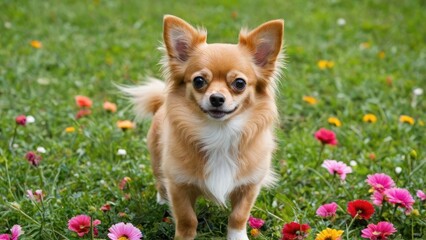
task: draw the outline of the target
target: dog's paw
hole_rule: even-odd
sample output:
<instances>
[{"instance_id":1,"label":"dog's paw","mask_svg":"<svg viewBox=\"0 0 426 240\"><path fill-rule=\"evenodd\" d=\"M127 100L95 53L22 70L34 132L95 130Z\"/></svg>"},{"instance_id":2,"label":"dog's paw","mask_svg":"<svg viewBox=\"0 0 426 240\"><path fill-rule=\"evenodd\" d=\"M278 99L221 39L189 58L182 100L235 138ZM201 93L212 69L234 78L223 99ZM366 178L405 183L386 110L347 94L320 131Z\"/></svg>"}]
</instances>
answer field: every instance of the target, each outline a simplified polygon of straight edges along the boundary
<instances>
[{"instance_id":1,"label":"dog's paw","mask_svg":"<svg viewBox=\"0 0 426 240\"><path fill-rule=\"evenodd\" d=\"M158 204L163 205L167 203L167 200L161 197L160 193L158 192L157 191L156 200Z\"/></svg>"},{"instance_id":2,"label":"dog's paw","mask_svg":"<svg viewBox=\"0 0 426 240\"><path fill-rule=\"evenodd\" d=\"M249 240L248 236L247 235L246 229L241 230L233 229L228 228L227 240Z\"/></svg>"}]
</instances>

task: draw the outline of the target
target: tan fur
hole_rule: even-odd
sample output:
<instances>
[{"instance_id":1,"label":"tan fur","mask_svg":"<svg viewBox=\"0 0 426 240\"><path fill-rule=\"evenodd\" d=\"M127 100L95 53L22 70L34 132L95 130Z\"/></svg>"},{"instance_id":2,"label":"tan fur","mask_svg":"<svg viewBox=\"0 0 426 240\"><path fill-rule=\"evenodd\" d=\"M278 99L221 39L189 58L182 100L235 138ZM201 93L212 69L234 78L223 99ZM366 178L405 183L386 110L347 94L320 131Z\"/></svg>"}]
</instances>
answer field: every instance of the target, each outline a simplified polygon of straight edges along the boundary
<instances>
[{"instance_id":1,"label":"tan fur","mask_svg":"<svg viewBox=\"0 0 426 240\"><path fill-rule=\"evenodd\" d=\"M262 186L271 182L273 175L271 168L271 158L275 145L273 135L273 128L277 118L277 111L275 103L274 87L280 68L280 53L282 46L283 20L277 20L268 22L250 32L240 34L239 44L206 44L206 31L197 30L183 20L173 16L164 16L164 39L166 56L163 60L166 82L164 95L150 95L151 100L136 101L137 111L150 111L154 114L151 127L148 134L148 144L155 176L157 180L157 189L162 197L169 200L176 224L175 239L194 239L196 234L197 220L194 209L195 201L199 195L204 195L221 204L221 197L229 198L233 209L228 221L228 229L244 232L251 208ZM231 191L223 193L207 182L212 171L211 166L223 166L210 161L223 161L222 157L227 159L231 173L235 170L235 175L232 176ZM223 109L237 109L222 119L217 120L210 117L202 109L213 93L221 93L225 98ZM224 141L229 141L230 147L222 146L224 155L213 146L204 145L217 140L202 134L209 133L210 128L223 132ZM208 85L202 90L195 89L192 84L193 78L201 75L208 81ZM237 78L243 78L247 83L246 90L239 92L232 88L232 82ZM125 91L136 97L141 95L134 91ZM233 136L228 135L228 129L235 132ZM215 189L222 195L218 196L213 193ZM228 239L237 239L232 235L228 235ZM213 159L211 154L217 154L217 158Z\"/></svg>"}]
</instances>

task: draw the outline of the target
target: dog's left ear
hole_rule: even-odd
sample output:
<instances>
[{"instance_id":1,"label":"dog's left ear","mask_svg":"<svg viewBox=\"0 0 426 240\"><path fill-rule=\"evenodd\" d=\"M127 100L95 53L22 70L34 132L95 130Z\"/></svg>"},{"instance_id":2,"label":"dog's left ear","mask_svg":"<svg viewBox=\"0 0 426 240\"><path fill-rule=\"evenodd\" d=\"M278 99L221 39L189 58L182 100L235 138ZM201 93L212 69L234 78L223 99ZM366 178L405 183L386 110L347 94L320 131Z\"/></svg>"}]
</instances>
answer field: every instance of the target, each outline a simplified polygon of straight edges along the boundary
<instances>
[{"instance_id":1,"label":"dog's left ear","mask_svg":"<svg viewBox=\"0 0 426 240\"><path fill-rule=\"evenodd\" d=\"M277 61L282 48L283 37L284 27L284 20L274 20L265 23L261 25L255 29L247 33L244 31L240 31L239 41L239 45L247 47L253 56L253 60L256 65L262 69L262 78L269 79L277 70Z\"/></svg>"}]
</instances>

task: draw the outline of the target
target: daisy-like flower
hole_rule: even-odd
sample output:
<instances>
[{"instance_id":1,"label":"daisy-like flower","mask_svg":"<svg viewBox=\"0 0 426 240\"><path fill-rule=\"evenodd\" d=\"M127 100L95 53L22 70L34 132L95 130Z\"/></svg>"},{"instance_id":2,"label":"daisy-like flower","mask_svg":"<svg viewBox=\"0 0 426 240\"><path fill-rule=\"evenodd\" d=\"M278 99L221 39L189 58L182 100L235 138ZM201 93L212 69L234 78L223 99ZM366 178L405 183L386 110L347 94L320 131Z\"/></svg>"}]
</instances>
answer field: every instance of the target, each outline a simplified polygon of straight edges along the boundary
<instances>
[{"instance_id":1,"label":"daisy-like flower","mask_svg":"<svg viewBox=\"0 0 426 240\"><path fill-rule=\"evenodd\" d=\"M35 201L39 202L43 200L44 196L43 192L41 192L43 191L39 189L37 190L33 193L33 191L31 190L27 190L27 194L28 198L34 201Z\"/></svg>"},{"instance_id":2,"label":"daisy-like flower","mask_svg":"<svg viewBox=\"0 0 426 240\"><path fill-rule=\"evenodd\" d=\"M314 134L315 138L323 144L335 145L339 144L338 143L335 133L333 131L323 128L321 128Z\"/></svg>"},{"instance_id":3,"label":"daisy-like flower","mask_svg":"<svg viewBox=\"0 0 426 240\"><path fill-rule=\"evenodd\" d=\"M70 133L75 132L75 128L71 126L72 127L67 127L65 130L66 133Z\"/></svg>"},{"instance_id":4,"label":"daisy-like flower","mask_svg":"<svg viewBox=\"0 0 426 240\"><path fill-rule=\"evenodd\" d=\"M260 230L255 228L254 228L250 230L250 235L255 238L259 236L260 234Z\"/></svg>"},{"instance_id":5,"label":"daisy-like flower","mask_svg":"<svg viewBox=\"0 0 426 240\"><path fill-rule=\"evenodd\" d=\"M127 183L131 181L131 178L129 177L125 177L120 181L119 188L120 190L124 190L126 186Z\"/></svg>"},{"instance_id":6,"label":"daisy-like flower","mask_svg":"<svg viewBox=\"0 0 426 240\"><path fill-rule=\"evenodd\" d=\"M131 129L135 127L135 125L132 121L126 120L122 120L124 121L119 120L118 122L117 120L117 127L123 130L123 131L129 129Z\"/></svg>"},{"instance_id":7,"label":"daisy-like flower","mask_svg":"<svg viewBox=\"0 0 426 240\"><path fill-rule=\"evenodd\" d=\"M376 158L376 157L375 153L370 153L368 156L369 159L371 160L375 160Z\"/></svg>"},{"instance_id":8,"label":"daisy-like flower","mask_svg":"<svg viewBox=\"0 0 426 240\"><path fill-rule=\"evenodd\" d=\"M46 153L47 152L45 148L40 146L36 148L38 149L36 151L40 153Z\"/></svg>"},{"instance_id":9,"label":"daisy-like flower","mask_svg":"<svg viewBox=\"0 0 426 240\"><path fill-rule=\"evenodd\" d=\"M339 175L339 176L342 181L345 180L346 176L346 174L351 173L352 173L352 168L346 165L345 163L336 161L337 160L325 160L321 166L325 168L329 171L329 173L334 175L335 174Z\"/></svg>"},{"instance_id":10,"label":"daisy-like flower","mask_svg":"<svg viewBox=\"0 0 426 240\"><path fill-rule=\"evenodd\" d=\"M363 219L367 220L371 218L371 217L374 213L375 212L374 207L371 203L365 200L355 200L348 203L347 211L351 216L353 218L357 217L359 219Z\"/></svg>"},{"instance_id":11,"label":"daisy-like flower","mask_svg":"<svg viewBox=\"0 0 426 240\"><path fill-rule=\"evenodd\" d=\"M344 18L340 18L337 20L337 24L340 26L342 26L346 25L346 20Z\"/></svg>"},{"instance_id":12,"label":"daisy-like flower","mask_svg":"<svg viewBox=\"0 0 426 240\"><path fill-rule=\"evenodd\" d=\"M308 231L310 230L310 226L307 224L300 224L296 222L292 222L284 225L282 231L282 239L280 240L298 240L305 239L308 235L309 234Z\"/></svg>"},{"instance_id":13,"label":"daisy-like flower","mask_svg":"<svg viewBox=\"0 0 426 240\"><path fill-rule=\"evenodd\" d=\"M18 116L17 116L15 120L16 124L20 125L25 126L27 122L27 117L24 115L20 115Z\"/></svg>"},{"instance_id":14,"label":"daisy-like flower","mask_svg":"<svg viewBox=\"0 0 426 240\"><path fill-rule=\"evenodd\" d=\"M385 193L388 202L399 207L405 208L407 210L404 212L408 213L413 209L412 207L415 201L408 190L400 188L393 188L386 190Z\"/></svg>"},{"instance_id":15,"label":"daisy-like flower","mask_svg":"<svg viewBox=\"0 0 426 240\"><path fill-rule=\"evenodd\" d=\"M26 122L29 123L34 123L35 122L35 118L32 116L30 115L26 117Z\"/></svg>"},{"instance_id":16,"label":"daisy-like flower","mask_svg":"<svg viewBox=\"0 0 426 240\"><path fill-rule=\"evenodd\" d=\"M303 96L303 101L311 105L313 105L317 104L318 101L315 97L311 96Z\"/></svg>"},{"instance_id":17,"label":"daisy-like flower","mask_svg":"<svg viewBox=\"0 0 426 240\"><path fill-rule=\"evenodd\" d=\"M407 115L402 115L399 117L399 121L402 123L407 123L411 125L414 125L415 121L413 118Z\"/></svg>"},{"instance_id":18,"label":"daisy-like flower","mask_svg":"<svg viewBox=\"0 0 426 240\"><path fill-rule=\"evenodd\" d=\"M127 153L128 152L124 149L118 149L117 154L117 155L121 156L125 156Z\"/></svg>"},{"instance_id":19,"label":"daisy-like flower","mask_svg":"<svg viewBox=\"0 0 426 240\"><path fill-rule=\"evenodd\" d=\"M384 240L388 239L388 237L397 231L394 227L392 223L384 221L383 221L376 224L378 225L372 224L368 224L367 228L366 228L361 231L362 235L361 236L362 238L366 238L372 240Z\"/></svg>"},{"instance_id":20,"label":"daisy-like flower","mask_svg":"<svg viewBox=\"0 0 426 240\"><path fill-rule=\"evenodd\" d=\"M91 223L91 219L89 216L85 215L79 215L72 218L68 221L68 229L74 232L76 232L79 237L83 237L86 234L90 232ZM96 226L102 223L101 222L101 221L96 219L92 222L93 230L93 231L96 236L98 231L96 227Z\"/></svg>"},{"instance_id":21,"label":"daisy-like flower","mask_svg":"<svg viewBox=\"0 0 426 240\"><path fill-rule=\"evenodd\" d=\"M29 152L25 155L25 157L30 164L36 167L37 166L39 165L42 159L42 157L31 151Z\"/></svg>"},{"instance_id":22,"label":"daisy-like flower","mask_svg":"<svg viewBox=\"0 0 426 240\"><path fill-rule=\"evenodd\" d=\"M426 194L421 190L417 190L416 195L417 197L421 199L421 201L425 201L426 199Z\"/></svg>"},{"instance_id":23,"label":"daisy-like flower","mask_svg":"<svg viewBox=\"0 0 426 240\"><path fill-rule=\"evenodd\" d=\"M0 240L18 240L19 238L23 233L22 229L20 225L13 225L11 229L11 234L0 234Z\"/></svg>"},{"instance_id":24,"label":"daisy-like flower","mask_svg":"<svg viewBox=\"0 0 426 240\"><path fill-rule=\"evenodd\" d=\"M30 43L30 45L34 48L38 49L42 48L42 43L40 41L36 40L32 40Z\"/></svg>"},{"instance_id":25,"label":"daisy-like flower","mask_svg":"<svg viewBox=\"0 0 426 240\"><path fill-rule=\"evenodd\" d=\"M92 100L88 97L80 95L76 95L78 96L75 96L75 100L78 107L83 108L90 108L92 105Z\"/></svg>"},{"instance_id":26,"label":"daisy-like flower","mask_svg":"<svg viewBox=\"0 0 426 240\"><path fill-rule=\"evenodd\" d=\"M101 211L106 212L111 210L111 205L107 203L103 205L100 209Z\"/></svg>"},{"instance_id":27,"label":"daisy-like flower","mask_svg":"<svg viewBox=\"0 0 426 240\"><path fill-rule=\"evenodd\" d=\"M143 236L141 231L130 223L126 223L121 222L114 225L109 228L109 230L108 237L112 240L140 240Z\"/></svg>"},{"instance_id":28,"label":"daisy-like flower","mask_svg":"<svg viewBox=\"0 0 426 240\"><path fill-rule=\"evenodd\" d=\"M327 228L327 229L324 230L317 234L315 240L339 240L343 239L341 237L344 232L343 230L339 230Z\"/></svg>"},{"instance_id":29,"label":"daisy-like flower","mask_svg":"<svg viewBox=\"0 0 426 240\"><path fill-rule=\"evenodd\" d=\"M384 197L384 193L380 193L379 191L376 191L372 194L371 199L374 205L378 206L382 206L383 201L385 196Z\"/></svg>"},{"instance_id":30,"label":"daisy-like flower","mask_svg":"<svg viewBox=\"0 0 426 240\"><path fill-rule=\"evenodd\" d=\"M318 208L316 212L317 216L324 218L333 217L337 214L336 213L338 205L334 202L331 203L322 205Z\"/></svg>"},{"instance_id":31,"label":"daisy-like flower","mask_svg":"<svg viewBox=\"0 0 426 240\"><path fill-rule=\"evenodd\" d=\"M328 123L333 125L337 127L343 126L342 125L342 124L340 120L338 118L334 117L329 117L328 119Z\"/></svg>"},{"instance_id":32,"label":"daisy-like flower","mask_svg":"<svg viewBox=\"0 0 426 240\"><path fill-rule=\"evenodd\" d=\"M317 66L322 70L326 69L330 69L334 67L334 65L335 65L333 61L324 60L320 60L319 62L318 60Z\"/></svg>"},{"instance_id":33,"label":"daisy-like flower","mask_svg":"<svg viewBox=\"0 0 426 240\"><path fill-rule=\"evenodd\" d=\"M103 104L103 106L104 110L105 110L109 112L113 113L117 111L117 105L113 103L106 101Z\"/></svg>"},{"instance_id":34,"label":"daisy-like flower","mask_svg":"<svg viewBox=\"0 0 426 240\"><path fill-rule=\"evenodd\" d=\"M419 96L423 94L423 92L424 92L422 88L415 88L413 91L413 93L415 96Z\"/></svg>"},{"instance_id":35,"label":"daisy-like flower","mask_svg":"<svg viewBox=\"0 0 426 240\"><path fill-rule=\"evenodd\" d=\"M395 187L395 184L391 177L383 173L375 173L377 174L369 175L368 174L367 179L366 181L374 190L379 192L382 193L386 190Z\"/></svg>"},{"instance_id":36,"label":"daisy-like flower","mask_svg":"<svg viewBox=\"0 0 426 240\"><path fill-rule=\"evenodd\" d=\"M264 220L259 218L255 218L251 216L250 215L248 222L250 227L254 229L258 229L262 227L263 226L265 222Z\"/></svg>"},{"instance_id":37,"label":"daisy-like flower","mask_svg":"<svg viewBox=\"0 0 426 240\"><path fill-rule=\"evenodd\" d=\"M373 114L365 114L363 117L363 122L371 123L375 123L377 121L377 117Z\"/></svg>"}]
</instances>

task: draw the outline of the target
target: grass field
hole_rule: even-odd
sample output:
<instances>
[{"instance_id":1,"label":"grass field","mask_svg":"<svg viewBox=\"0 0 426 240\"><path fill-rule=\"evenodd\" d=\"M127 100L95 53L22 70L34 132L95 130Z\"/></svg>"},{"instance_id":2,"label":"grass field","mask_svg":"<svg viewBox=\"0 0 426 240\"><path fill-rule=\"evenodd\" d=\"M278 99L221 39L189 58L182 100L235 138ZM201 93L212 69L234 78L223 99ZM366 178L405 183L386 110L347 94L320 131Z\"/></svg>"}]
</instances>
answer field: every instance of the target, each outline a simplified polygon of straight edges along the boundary
<instances>
[{"instance_id":1,"label":"grass field","mask_svg":"<svg viewBox=\"0 0 426 240\"><path fill-rule=\"evenodd\" d=\"M163 14L175 14L195 25L202 25L209 30L208 42L236 42L241 26L253 28L270 19L283 18L285 22L286 70L279 86L280 127L276 129L278 145L273 164L280 178L276 187L262 191L252 211L252 216L266 220L255 239L281 239L283 225L293 221L310 225L308 239L314 239L318 233L328 227L343 230L343 239L361 239L361 232L368 224L383 221L391 222L397 230L389 239L426 239L426 204L415 195L417 190L426 191L426 101L420 90L426 88L426 29L424 25L426 2L421 0L401 1L345 1L341 0L299 1L190 1L19 1L1 0L0 8L0 233L9 233L12 226L18 223L25 233L19 239L75 239L78 235L68 229L68 219L83 213L101 221L97 227L100 239L106 239L109 226L121 222L129 222L138 227L147 239L172 239L174 229L167 207L156 204L154 184L145 138L150 121L137 123L136 128L123 131L115 124L120 120L133 120L134 116L127 100L121 96L114 84L138 84L148 76L161 77L158 63L162 54L157 50L161 40ZM353 220L347 211L348 202L358 199L370 200L370 186L365 182L367 175L384 172L393 179L397 187L407 189L416 201L409 215L388 203L375 207L375 212L370 220ZM209 201L200 200L196 208L199 218L198 239L224 239L229 209L217 207ZM352 167L344 182L320 166L326 158L341 161ZM320 127L335 131L339 142L337 146L323 146L312 136ZM93 102L90 115L76 119L78 108L74 100L77 95L88 96ZM338 203L337 215L331 219L322 219L314 213L320 205L332 202ZM30 150L43 158L38 166L32 166L25 157ZM34 116L35 122L22 126L15 123L17 115ZM30 199L26 194L29 189L44 191L43 200ZM110 113L103 109L104 101L116 103L119 111ZM363 122L364 114L373 114L378 118L375 123ZM330 116L341 121L341 127L329 123ZM302 99L307 96L315 98L317 104L310 104ZM108 203L111 209L104 212L99 209ZM116 154L120 148L126 150L126 155ZM401 114L409 116L408 120L400 119Z\"/></svg>"}]
</instances>

